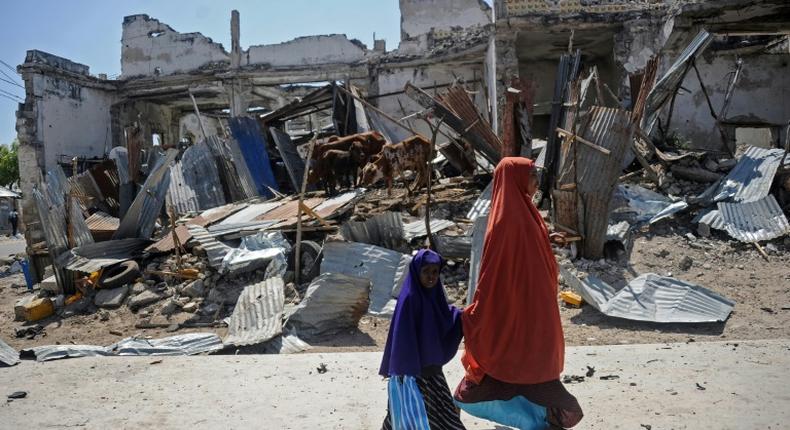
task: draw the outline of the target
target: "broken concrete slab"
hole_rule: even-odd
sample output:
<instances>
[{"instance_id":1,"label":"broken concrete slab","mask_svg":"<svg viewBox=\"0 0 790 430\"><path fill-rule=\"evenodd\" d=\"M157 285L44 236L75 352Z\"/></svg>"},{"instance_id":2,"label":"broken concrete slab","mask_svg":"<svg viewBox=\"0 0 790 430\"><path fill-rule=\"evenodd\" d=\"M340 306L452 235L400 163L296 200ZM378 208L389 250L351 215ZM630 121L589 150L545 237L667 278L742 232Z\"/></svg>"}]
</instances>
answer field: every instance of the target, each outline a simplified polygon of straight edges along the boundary
<instances>
[{"instance_id":1,"label":"broken concrete slab","mask_svg":"<svg viewBox=\"0 0 790 430\"><path fill-rule=\"evenodd\" d=\"M369 305L369 294L371 287L371 281L367 279L340 274L330 273L321 275L311 283L306 293L305 297L288 318L287 326L301 336L318 336L332 333L356 327L362 316L367 312Z\"/></svg>"},{"instance_id":2,"label":"broken concrete slab","mask_svg":"<svg viewBox=\"0 0 790 430\"><path fill-rule=\"evenodd\" d=\"M98 290L94 298L95 305L102 308L116 308L121 306L129 293L130 289L128 285L125 285L120 287L108 289L102 289Z\"/></svg>"},{"instance_id":3,"label":"broken concrete slab","mask_svg":"<svg viewBox=\"0 0 790 430\"><path fill-rule=\"evenodd\" d=\"M164 296L154 291L146 290L141 293L131 298L128 304L129 308L134 311L141 308L161 300Z\"/></svg>"},{"instance_id":4,"label":"broken concrete slab","mask_svg":"<svg viewBox=\"0 0 790 430\"><path fill-rule=\"evenodd\" d=\"M194 298L203 297L206 295L206 290L203 279L198 279L186 285L181 289L180 293L183 295Z\"/></svg>"}]
</instances>

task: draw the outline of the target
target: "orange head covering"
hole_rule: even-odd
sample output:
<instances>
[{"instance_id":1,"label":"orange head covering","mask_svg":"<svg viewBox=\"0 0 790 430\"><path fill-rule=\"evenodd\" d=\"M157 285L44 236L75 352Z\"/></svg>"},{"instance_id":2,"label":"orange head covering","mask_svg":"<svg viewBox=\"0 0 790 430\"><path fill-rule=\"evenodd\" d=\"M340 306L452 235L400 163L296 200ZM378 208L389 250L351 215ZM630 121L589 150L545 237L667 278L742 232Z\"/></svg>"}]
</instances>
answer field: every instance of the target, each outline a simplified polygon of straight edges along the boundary
<instances>
[{"instance_id":1,"label":"orange head covering","mask_svg":"<svg viewBox=\"0 0 790 430\"><path fill-rule=\"evenodd\" d=\"M508 157L501 160L495 170L492 200L477 286L473 302L464 312L462 317L466 351L462 359L468 378L479 383L486 374L500 381L517 384L534 384L558 379L564 364L564 341L557 300L557 264L549 242L547 228L527 191L527 183L534 164L531 160L519 157Z\"/></svg>"}]
</instances>

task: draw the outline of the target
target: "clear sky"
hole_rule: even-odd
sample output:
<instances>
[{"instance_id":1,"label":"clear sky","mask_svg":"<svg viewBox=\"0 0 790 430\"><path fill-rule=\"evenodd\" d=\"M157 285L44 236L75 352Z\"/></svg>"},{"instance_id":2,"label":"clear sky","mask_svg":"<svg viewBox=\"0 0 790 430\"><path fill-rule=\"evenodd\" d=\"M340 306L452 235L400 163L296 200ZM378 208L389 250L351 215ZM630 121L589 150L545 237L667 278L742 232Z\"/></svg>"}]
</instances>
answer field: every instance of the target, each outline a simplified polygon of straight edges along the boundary
<instances>
[{"instance_id":1,"label":"clear sky","mask_svg":"<svg viewBox=\"0 0 790 430\"><path fill-rule=\"evenodd\" d=\"M140 0L136 1L106 0L12 0L3 2L0 29L0 60L14 67L23 62L27 49L39 49L89 66L92 74L105 73L111 76L120 74L121 36L123 16L143 13L159 20L180 32L199 32L230 49L230 13L232 9L240 10L241 42L243 48L258 44L283 42L303 35L341 33L360 40L372 49L374 31L378 39L387 39L387 50L396 49L400 36L400 17L397 0L228 0L224 1L208 0ZM15 113L18 103L0 95L0 143L8 145L15 137ZM0 80L0 94L10 93L23 98L25 93L22 88ZM0 63L0 69L21 85L21 79L11 70ZM10 80L8 76L0 74L0 79Z\"/></svg>"}]
</instances>

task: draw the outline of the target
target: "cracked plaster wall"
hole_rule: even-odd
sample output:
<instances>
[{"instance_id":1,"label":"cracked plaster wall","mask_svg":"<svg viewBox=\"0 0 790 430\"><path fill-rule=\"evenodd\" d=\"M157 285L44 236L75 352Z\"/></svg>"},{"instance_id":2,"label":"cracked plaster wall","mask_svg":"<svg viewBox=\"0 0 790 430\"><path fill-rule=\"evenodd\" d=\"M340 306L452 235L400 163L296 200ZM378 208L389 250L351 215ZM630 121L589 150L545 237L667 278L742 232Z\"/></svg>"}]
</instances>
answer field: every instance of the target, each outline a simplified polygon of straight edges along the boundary
<instances>
[{"instance_id":1,"label":"cracked plaster wall","mask_svg":"<svg viewBox=\"0 0 790 430\"><path fill-rule=\"evenodd\" d=\"M401 40L416 38L420 35L428 33L432 30L438 33L451 30L458 27L469 27L490 24L492 20L490 7L481 0L400 0L401 24Z\"/></svg>"},{"instance_id":2,"label":"cracked plaster wall","mask_svg":"<svg viewBox=\"0 0 790 430\"><path fill-rule=\"evenodd\" d=\"M749 55L743 57L744 63L740 78L733 93L725 121L743 124L769 124L777 127L786 125L790 112L790 53L778 54ZM672 130L691 140L693 146L715 150L721 148L721 139L694 71L691 70L681 85L692 93L681 92L677 97L671 126ZM722 106L730 75L735 69L736 56L722 52L708 51L696 60L703 81L710 96L714 110L718 113ZM783 142L783 134L779 138Z\"/></svg>"},{"instance_id":3,"label":"cracked plaster wall","mask_svg":"<svg viewBox=\"0 0 790 430\"><path fill-rule=\"evenodd\" d=\"M311 36L302 37L286 42L277 44L250 46L246 56L246 61L248 65L266 64L276 67L291 67L319 65L333 63L352 63L362 61L366 58L366 47L360 43L350 40L344 35L340 34Z\"/></svg>"}]
</instances>

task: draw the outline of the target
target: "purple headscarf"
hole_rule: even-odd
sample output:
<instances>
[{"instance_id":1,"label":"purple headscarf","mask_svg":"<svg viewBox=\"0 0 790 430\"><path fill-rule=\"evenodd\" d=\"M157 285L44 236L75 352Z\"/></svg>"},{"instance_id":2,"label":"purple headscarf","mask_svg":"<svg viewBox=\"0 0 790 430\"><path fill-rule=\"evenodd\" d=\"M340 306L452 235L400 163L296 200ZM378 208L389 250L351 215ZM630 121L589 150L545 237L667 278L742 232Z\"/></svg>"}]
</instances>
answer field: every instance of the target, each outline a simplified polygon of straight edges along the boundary
<instances>
[{"instance_id":1,"label":"purple headscarf","mask_svg":"<svg viewBox=\"0 0 790 430\"><path fill-rule=\"evenodd\" d=\"M442 258L434 251L423 249L418 252L411 261L408 274L405 280L396 305L379 373L383 376L399 375L419 376L424 367L434 365L443 365L450 361L456 353L462 337L460 310L448 304L440 280L434 288L422 288L419 278L420 271L424 265L432 264L441 265Z\"/></svg>"}]
</instances>

